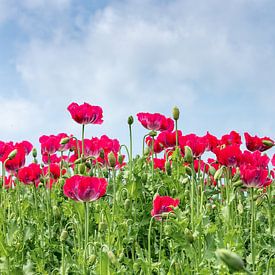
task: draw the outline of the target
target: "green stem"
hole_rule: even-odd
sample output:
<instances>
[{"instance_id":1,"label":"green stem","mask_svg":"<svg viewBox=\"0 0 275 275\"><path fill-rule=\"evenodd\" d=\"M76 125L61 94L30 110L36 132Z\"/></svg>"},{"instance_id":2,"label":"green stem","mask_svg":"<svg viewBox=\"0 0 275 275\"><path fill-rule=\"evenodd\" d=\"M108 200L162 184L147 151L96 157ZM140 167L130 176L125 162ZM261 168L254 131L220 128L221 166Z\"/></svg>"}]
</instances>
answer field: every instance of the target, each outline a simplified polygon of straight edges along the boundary
<instances>
[{"instance_id":1,"label":"green stem","mask_svg":"<svg viewBox=\"0 0 275 275\"><path fill-rule=\"evenodd\" d=\"M87 259L88 253L87 253L89 238L89 206L88 202L84 202L84 209L85 213L84 222L84 254L85 270L87 270Z\"/></svg>"},{"instance_id":2,"label":"green stem","mask_svg":"<svg viewBox=\"0 0 275 275\"><path fill-rule=\"evenodd\" d=\"M251 191L251 220L250 237L251 252L252 262L252 271L256 270L255 269L255 246L254 242L255 224L255 210L254 195L254 189L252 186Z\"/></svg>"},{"instance_id":3,"label":"green stem","mask_svg":"<svg viewBox=\"0 0 275 275\"><path fill-rule=\"evenodd\" d=\"M150 221L148 233L148 257L147 255L148 259L148 274L152 274L152 270L151 257L151 233L152 225L154 218L153 216Z\"/></svg>"},{"instance_id":4,"label":"green stem","mask_svg":"<svg viewBox=\"0 0 275 275\"><path fill-rule=\"evenodd\" d=\"M112 224L115 216L116 208L116 181L115 170L116 169L112 168L113 182L113 202L112 213L113 211L112 216Z\"/></svg>"},{"instance_id":5,"label":"green stem","mask_svg":"<svg viewBox=\"0 0 275 275\"><path fill-rule=\"evenodd\" d=\"M84 136L85 124L82 124L82 153L81 155L84 159Z\"/></svg>"},{"instance_id":6,"label":"green stem","mask_svg":"<svg viewBox=\"0 0 275 275\"><path fill-rule=\"evenodd\" d=\"M163 227L163 221L161 221L160 229L160 233L159 248L159 256L158 260L159 264L161 263L161 257L162 245L162 241ZM159 267L159 274L160 272L160 266Z\"/></svg>"},{"instance_id":7,"label":"green stem","mask_svg":"<svg viewBox=\"0 0 275 275\"><path fill-rule=\"evenodd\" d=\"M61 270L62 275L63 275L67 274L65 272L65 253L64 249L65 251L64 247L64 243L62 240L62 268L61 266L62 272Z\"/></svg>"},{"instance_id":8,"label":"green stem","mask_svg":"<svg viewBox=\"0 0 275 275\"><path fill-rule=\"evenodd\" d=\"M130 173L132 179L132 162L133 158L132 153L133 146L132 131L132 127L133 126L129 125L129 129L130 143L130 155L129 159L130 169Z\"/></svg>"}]
</instances>

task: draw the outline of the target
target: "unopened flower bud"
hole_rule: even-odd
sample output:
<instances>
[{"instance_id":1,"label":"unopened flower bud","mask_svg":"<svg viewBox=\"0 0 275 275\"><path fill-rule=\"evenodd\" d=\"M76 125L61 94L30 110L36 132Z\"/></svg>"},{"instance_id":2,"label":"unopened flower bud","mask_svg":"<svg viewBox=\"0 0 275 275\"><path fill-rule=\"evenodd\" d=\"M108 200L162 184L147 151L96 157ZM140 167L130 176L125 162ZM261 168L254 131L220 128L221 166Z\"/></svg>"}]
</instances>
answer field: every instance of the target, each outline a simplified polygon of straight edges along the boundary
<instances>
[{"instance_id":1,"label":"unopened flower bud","mask_svg":"<svg viewBox=\"0 0 275 275\"><path fill-rule=\"evenodd\" d=\"M175 106L173 109L173 117L175 121L176 119L176 122L179 118L180 113L179 108Z\"/></svg>"},{"instance_id":2,"label":"unopened flower bud","mask_svg":"<svg viewBox=\"0 0 275 275\"><path fill-rule=\"evenodd\" d=\"M114 264L114 266L117 262L116 256L114 254L110 249L107 253L107 255L112 264Z\"/></svg>"},{"instance_id":3,"label":"unopened flower bud","mask_svg":"<svg viewBox=\"0 0 275 275\"><path fill-rule=\"evenodd\" d=\"M99 227L99 231L102 232L106 231L108 227L108 225L104 222L100 222L98 226Z\"/></svg>"},{"instance_id":4,"label":"unopened flower bud","mask_svg":"<svg viewBox=\"0 0 275 275\"><path fill-rule=\"evenodd\" d=\"M66 138L62 138L60 142L61 145L63 145L67 144L70 140L70 138L68 137L64 137Z\"/></svg>"},{"instance_id":5,"label":"unopened flower bud","mask_svg":"<svg viewBox=\"0 0 275 275\"><path fill-rule=\"evenodd\" d=\"M32 153L33 158L36 158L37 156L37 149L35 148L33 148Z\"/></svg>"},{"instance_id":6,"label":"unopened flower bud","mask_svg":"<svg viewBox=\"0 0 275 275\"><path fill-rule=\"evenodd\" d=\"M244 205L240 202L237 207L238 213L241 214L242 214L244 210L243 206Z\"/></svg>"},{"instance_id":7,"label":"unopened flower bud","mask_svg":"<svg viewBox=\"0 0 275 275\"><path fill-rule=\"evenodd\" d=\"M221 259L228 267L231 272L236 272L245 270L244 269L244 263L240 256L226 249L218 249L216 252L217 257Z\"/></svg>"},{"instance_id":8,"label":"unopened flower bud","mask_svg":"<svg viewBox=\"0 0 275 275\"><path fill-rule=\"evenodd\" d=\"M243 186L243 181L241 180L239 180L233 183L233 187L236 188Z\"/></svg>"},{"instance_id":9,"label":"unopened flower bud","mask_svg":"<svg viewBox=\"0 0 275 275\"><path fill-rule=\"evenodd\" d=\"M118 157L118 161L121 166L123 163L123 159L124 159L123 155L119 154Z\"/></svg>"},{"instance_id":10,"label":"unopened flower bud","mask_svg":"<svg viewBox=\"0 0 275 275\"><path fill-rule=\"evenodd\" d=\"M193 243L194 241L194 237L191 231L187 228L185 228L184 232L185 236L188 241L188 242Z\"/></svg>"},{"instance_id":11,"label":"unopened flower bud","mask_svg":"<svg viewBox=\"0 0 275 275\"><path fill-rule=\"evenodd\" d=\"M169 161L166 161L165 164L165 170L169 176L170 174L171 176L172 168L171 170L171 165Z\"/></svg>"},{"instance_id":12,"label":"unopened flower bud","mask_svg":"<svg viewBox=\"0 0 275 275\"><path fill-rule=\"evenodd\" d=\"M132 125L134 121L133 116L129 116L128 119L128 125Z\"/></svg>"},{"instance_id":13,"label":"unopened flower bud","mask_svg":"<svg viewBox=\"0 0 275 275\"><path fill-rule=\"evenodd\" d=\"M193 154L192 150L189 146L185 146L184 149L184 158L186 162L191 163L193 162Z\"/></svg>"},{"instance_id":14,"label":"unopened flower bud","mask_svg":"<svg viewBox=\"0 0 275 275\"><path fill-rule=\"evenodd\" d=\"M60 237L60 241L63 242L67 239L68 235L68 233L64 228L63 231L61 233Z\"/></svg>"},{"instance_id":15,"label":"unopened flower bud","mask_svg":"<svg viewBox=\"0 0 275 275\"><path fill-rule=\"evenodd\" d=\"M91 266L95 263L96 257L96 256L97 255L93 254L89 256L88 261L89 266Z\"/></svg>"},{"instance_id":16,"label":"unopened flower bud","mask_svg":"<svg viewBox=\"0 0 275 275\"><path fill-rule=\"evenodd\" d=\"M110 167L114 168L116 165L116 158L113 152L111 151L108 155L108 160Z\"/></svg>"},{"instance_id":17,"label":"unopened flower bud","mask_svg":"<svg viewBox=\"0 0 275 275\"><path fill-rule=\"evenodd\" d=\"M131 203L130 199L127 198L124 203L124 208L126 212L130 207Z\"/></svg>"},{"instance_id":18,"label":"unopened flower bud","mask_svg":"<svg viewBox=\"0 0 275 275\"><path fill-rule=\"evenodd\" d=\"M14 159L17 153L17 149L15 149L9 153L8 158L10 160Z\"/></svg>"},{"instance_id":19,"label":"unopened flower bud","mask_svg":"<svg viewBox=\"0 0 275 275\"><path fill-rule=\"evenodd\" d=\"M86 171L86 168L85 163L82 163L78 165L78 173L82 175L84 175Z\"/></svg>"},{"instance_id":20,"label":"unopened flower bud","mask_svg":"<svg viewBox=\"0 0 275 275\"><path fill-rule=\"evenodd\" d=\"M262 143L267 146L270 147L274 146L274 142L273 142L269 140L262 140Z\"/></svg>"},{"instance_id":21,"label":"unopened flower bud","mask_svg":"<svg viewBox=\"0 0 275 275\"><path fill-rule=\"evenodd\" d=\"M88 161L86 161L85 164L86 167L90 169L92 168L92 166L90 162Z\"/></svg>"},{"instance_id":22,"label":"unopened flower bud","mask_svg":"<svg viewBox=\"0 0 275 275\"><path fill-rule=\"evenodd\" d=\"M214 179L215 181L221 179L223 175L223 167L220 168L216 171L214 175Z\"/></svg>"}]
</instances>

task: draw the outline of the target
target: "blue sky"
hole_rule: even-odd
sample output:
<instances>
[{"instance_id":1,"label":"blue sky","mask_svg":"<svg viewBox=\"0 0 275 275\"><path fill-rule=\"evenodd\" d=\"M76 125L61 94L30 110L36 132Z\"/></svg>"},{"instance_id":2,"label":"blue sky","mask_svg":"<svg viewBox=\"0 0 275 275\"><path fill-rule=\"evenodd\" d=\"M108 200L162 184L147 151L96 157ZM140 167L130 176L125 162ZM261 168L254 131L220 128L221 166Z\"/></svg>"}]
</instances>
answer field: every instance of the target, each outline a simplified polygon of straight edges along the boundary
<instances>
[{"instance_id":1,"label":"blue sky","mask_svg":"<svg viewBox=\"0 0 275 275\"><path fill-rule=\"evenodd\" d=\"M26 139L36 144L41 134L55 134L62 132L80 134L80 127L72 121L66 108L72 101L102 106L104 111L104 124L87 126L87 136L96 136L105 133L111 137L120 139L123 144L128 142L126 118L141 111L160 112L169 116L174 105L181 109L180 127L184 133L194 132L202 136L207 130L219 136L233 130L275 138L275 28L275 2L271 0L235 0L229 1L211 0L207 1L191 0L174 1L154 0L95 1L65 0L0 0L0 113L1 119L0 140L9 140L18 141ZM141 143L141 137L146 131L135 121L134 130L137 149Z\"/></svg>"}]
</instances>

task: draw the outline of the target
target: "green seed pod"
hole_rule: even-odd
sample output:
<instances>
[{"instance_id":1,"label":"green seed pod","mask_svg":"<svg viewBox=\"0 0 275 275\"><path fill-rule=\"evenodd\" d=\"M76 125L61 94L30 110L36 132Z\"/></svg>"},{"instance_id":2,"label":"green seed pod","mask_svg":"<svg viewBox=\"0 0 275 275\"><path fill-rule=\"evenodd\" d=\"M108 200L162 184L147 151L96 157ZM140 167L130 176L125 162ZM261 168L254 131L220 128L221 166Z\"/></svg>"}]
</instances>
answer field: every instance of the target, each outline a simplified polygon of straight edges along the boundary
<instances>
[{"instance_id":1,"label":"green seed pod","mask_svg":"<svg viewBox=\"0 0 275 275\"><path fill-rule=\"evenodd\" d=\"M68 233L64 228L63 231L61 233L60 237L60 241L63 242L67 239L68 235Z\"/></svg>"},{"instance_id":2,"label":"green seed pod","mask_svg":"<svg viewBox=\"0 0 275 275\"><path fill-rule=\"evenodd\" d=\"M128 119L128 125L132 125L134 121L133 116L129 116Z\"/></svg>"},{"instance_id":3,"label":"green seed pod","mask_svg":"<svg viewBox=\"0 0 275 275\"><path fill-rule=\"evenodd\" d=\"M185 146L184 149L184 160L189 163L192 163L193 161L193 154L192 150L189 146Z\"/></svg>"},{"instance_id":4,"label":"green seed pod","mask_svg":"<svg viewBox=\"0 0 275 275\"><path fill-rule=\"evenodd\" d=\"M116 158L113 152L111 151L108 155L108 160L110 167L114 168L116 165Z\"/></svg>"},{"instance_id":5,"label":"green seed pod","mask_svg":"<svg viewBox=\"0 0 275 275\"><path fill-rule=\"evenodd\" d=\"M179 118L180 112L178 107L175 106L173 109L172 115L173 113L173 118L176 122Z\"/></svg>"},{"instance_id":6,"label":"green seed pod","mask_svg":"<svg viewBox=\"0 0 275 275\"><path fill-rule=\"evenodd\" d=\"M82 163L78 165L78 173L82 175L84 175L86 171L86 168L85 163Z\"/></svg>"},{"instance_id":7,"label":"green seed pod","mask_svg":"<svg viewBox=\"0 0 275 275\"><path fill-rule=\"evenodd\" d=\"M221 259L228 267L230 271L234 272L243 271L244 269L244 263L240 256L226 249L218 249L216 252L217 257Z\"/></svg>"}]
</instances>

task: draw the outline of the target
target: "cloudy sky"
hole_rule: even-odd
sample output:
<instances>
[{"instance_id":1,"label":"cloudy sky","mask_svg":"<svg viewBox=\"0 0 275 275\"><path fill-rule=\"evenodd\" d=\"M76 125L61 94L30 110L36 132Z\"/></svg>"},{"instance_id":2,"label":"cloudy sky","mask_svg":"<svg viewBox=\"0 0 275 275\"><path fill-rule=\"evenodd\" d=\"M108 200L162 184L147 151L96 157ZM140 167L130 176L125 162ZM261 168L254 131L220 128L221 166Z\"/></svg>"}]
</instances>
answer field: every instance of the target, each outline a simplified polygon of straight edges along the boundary
<instances>
[{"instance_id":1,"label":"cloudy sky","mask_svg":"<svg viewBox=\"0 0 275 275\"><path fill-rule=\"evenodd\" d=\"M168 116L175 105L181 109L180 127L184 133L194 132L202 136L207 130L219 136L233 129L242 133L248 131L252 134L267 135L275 139L275 2L271 0L232 0L228 1L214 0L126 0L122 1L94 0L0 0L0 114L1 118L0 139L18 141L26 139L36 143L40 135L67 132L80 136L80 126L73 122L66 108L73 101L80 103L87 102L93 105L101 105L104 111L104 124L87 126L87 136L97 136L105 133L113 138L118 137L122 143L128 143L127 126L127 117L141 111L160 112ZM140 138L146 131L136 121L134 129L136 148L141 144Z\"/></svg>"}]
</instances>

